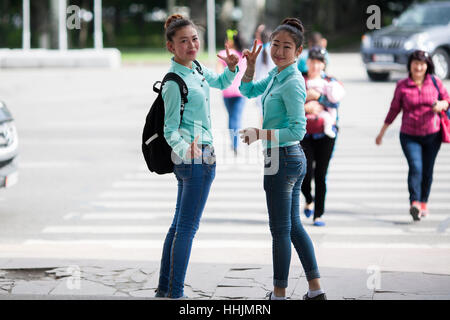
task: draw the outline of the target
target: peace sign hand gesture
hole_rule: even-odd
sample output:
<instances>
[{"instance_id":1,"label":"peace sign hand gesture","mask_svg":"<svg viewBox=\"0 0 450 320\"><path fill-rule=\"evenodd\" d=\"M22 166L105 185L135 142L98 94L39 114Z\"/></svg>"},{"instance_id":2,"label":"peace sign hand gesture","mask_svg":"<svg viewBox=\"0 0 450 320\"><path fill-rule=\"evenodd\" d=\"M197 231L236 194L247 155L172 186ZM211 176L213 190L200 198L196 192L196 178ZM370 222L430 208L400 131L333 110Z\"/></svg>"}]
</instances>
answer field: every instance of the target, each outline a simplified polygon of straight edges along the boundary
<instances>
[{"instance_id":1,"label":"peace sign hand gesture","mask_svg":"<svg viewBox=\"0 0 450 320\"><path fill-rule=\"evenodd\" d=\"M257 49L257 40L255 40L254 43L252 51L245 49L243 52L243 58L244 56L247 60L247 64L249 67L249 65L253 67L255 65L257 57L262 49L262 45L260 45Z\"/></svg>"},{"instance_id":2,"label":"peace sign hand gesture","mask_svg":"<svg viewBox=\"0 0 450 320\"><path fill-rule=\"evenodd\" d=\"M230 54L228 44L225 44L226 54L226 56L225 57L218 54L217 53L217 57L221 59L226 63L228 67L231 72L235 72L235 69L238 63L239 63L239 59L237 55L233 54Z\"/></svg>"}]
</instances>

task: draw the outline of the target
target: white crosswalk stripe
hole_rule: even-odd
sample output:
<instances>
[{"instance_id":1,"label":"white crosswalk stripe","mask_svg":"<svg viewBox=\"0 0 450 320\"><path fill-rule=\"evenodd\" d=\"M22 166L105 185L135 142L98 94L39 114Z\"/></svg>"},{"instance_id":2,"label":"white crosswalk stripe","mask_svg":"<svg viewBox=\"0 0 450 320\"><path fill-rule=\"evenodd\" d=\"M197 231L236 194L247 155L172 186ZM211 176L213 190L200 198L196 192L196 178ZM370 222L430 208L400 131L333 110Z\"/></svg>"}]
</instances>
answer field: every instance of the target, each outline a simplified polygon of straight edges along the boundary
<instances>
[{"instance_id":1,"label":"white crosswalk stripe","mask_svg":"<svg viewBox=\"0 0 450 320\"><path fill-rule=\"evenodd\" d=\"M317 248L431 248L450 249L450 148L442 147L436 166L429 207L432 214L418 223L413 223L409 213L406 161L396 140L387 141L382 149L367 144L365 140L347 135L340 136L327 178L328 187L325 220L328 226L321 228L312 226L312 218L307 219L302 213L304 200L301 196L301 221ZM92 200L88 209L67 213L59 225L49 225L42 230L41 237L27 240L24 245L102 245L114 248L161 248L167 231L173 219L177 194L177 182L172 174L159 176L149 173L145 165L140 165L137 169L124 175ZM248 156L247 160L236 164L233 158L223 153L220 146L215 148L218 155L217 172L193 247L198 248L270 248L272 244L263 187L262 159L260 155ZM338 143L347 138L345 147Z\"/></svg>"}]
</instances>

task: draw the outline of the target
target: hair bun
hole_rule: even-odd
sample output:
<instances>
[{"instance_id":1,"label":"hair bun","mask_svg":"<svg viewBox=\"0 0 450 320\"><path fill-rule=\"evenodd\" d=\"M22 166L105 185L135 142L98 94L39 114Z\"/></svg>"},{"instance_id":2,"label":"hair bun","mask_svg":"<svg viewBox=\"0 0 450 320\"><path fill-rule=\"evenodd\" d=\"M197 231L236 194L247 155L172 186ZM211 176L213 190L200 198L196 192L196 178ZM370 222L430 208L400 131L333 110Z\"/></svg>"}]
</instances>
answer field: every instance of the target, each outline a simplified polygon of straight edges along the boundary
<instances>
[{"instance_id":1,"label":"hair bun","mask_svg":"<svg viewBox=\"0 0 450 320\"><path fill-rule=\"evenodd\" d=\"M168 17L165 23L164 28L167 30L171 23L178 20L182 20L185 18L182 15L178 14L172 14L172 15Z\"/></svg>"},{"instance_id":2,"label":"hair bun","mask_svg":"<svg viewBox=\"0 0 450 320\"><path fill-rule=\"evenodd\" d=\"M301 32L304 33L304 27L301 21L297 18L287 18L282 21L282 25L284 24L289 25L297 29Z\"/></svg>"}]
</instances>

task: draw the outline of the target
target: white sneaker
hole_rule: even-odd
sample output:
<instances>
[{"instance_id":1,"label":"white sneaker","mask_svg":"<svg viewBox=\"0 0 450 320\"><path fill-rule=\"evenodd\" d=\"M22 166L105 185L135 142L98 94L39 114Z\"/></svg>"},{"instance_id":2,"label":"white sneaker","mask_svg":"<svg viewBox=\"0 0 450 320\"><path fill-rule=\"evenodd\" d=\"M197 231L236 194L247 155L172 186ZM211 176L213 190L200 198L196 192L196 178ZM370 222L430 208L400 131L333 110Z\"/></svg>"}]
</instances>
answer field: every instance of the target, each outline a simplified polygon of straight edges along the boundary
<instances>
[{"instance_id":1,"label":"white sneaker","mask_svg":"<svg viewBox=\"0 0 450 320\"><path fill-rule=\"evenodd\" d=\"M271 292L270 292L266 294L266 298L269 300L287 300L287 298L285 297L279 297L275 296L275 295L272 290Z\"/></svg>"},{"instance_id":2,"label":"white sneaker","mask_svg":"<svg viewBox=\"0 0 450 320\"><path fill-rule=\"evenodd\" d=\"M336 133L333 130L333 126L331 125L329 126L324 126L324 132L327 136L331 138L335 138L336 137Z\"/></svg>"}]
</instances>

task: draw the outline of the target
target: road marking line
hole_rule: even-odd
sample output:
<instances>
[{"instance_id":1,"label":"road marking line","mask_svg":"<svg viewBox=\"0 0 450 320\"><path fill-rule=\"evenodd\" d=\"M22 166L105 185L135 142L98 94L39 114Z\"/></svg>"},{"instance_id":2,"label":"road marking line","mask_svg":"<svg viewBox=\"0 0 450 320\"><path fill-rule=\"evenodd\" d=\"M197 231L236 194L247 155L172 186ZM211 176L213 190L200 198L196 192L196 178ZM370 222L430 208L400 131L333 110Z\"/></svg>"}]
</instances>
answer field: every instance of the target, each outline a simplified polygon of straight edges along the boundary
<instances>
[{"instance_id":1,"label":"road marking line","mask_svg":"<svg viewBox=\"0 0 450 320\"><path fill-rule=\"evenodd\" d=\"M168 231L168 226L141 225L121 225L115 226L93 225L86 225L82 226L76 225L66 225L64 226L48 226L43 229L42 233L47 234L166 234ZM377 227L340 227L330 226L326 228L318 228L308 225L304 225L309 234L332 235L355 236L382 236L389 235L404 236L432 234L434 236L438 234L436 228L414 228L408 229ZM243 224L232 223L227 225L223 224L203 223L199 230L198 234L227 234L244 235L255 234L268 235L270 234L268 225L258 226Z\"/></svg>"},{"instance_id":2,"label":"road marking line","mask_svg":"<svg viewBox=\"0 0 450 320\"><path fill-rule=\"evenodd\" d=\"M115 248L154 249L161 249L165 240L86 240L64 241L59 241L35 239L31 239L24 242L24 245L39 245L47 247L52 246L67 246L68 248L79 245L84 246L88 245L95 246L103 246ZM450 244L422 244L400 243L380 243L376 242L366 243L349 243L325 242L321 244L317 243L314 244L315 248L351 249L450 249ZM200 240L198 239L193 242L193 248L213 249L224 248L236 248L243 249L254 248L271 249L273 243L270 239L257 241L239 240Z\"/></svg>"},{"instance_id":3,"label":"road marking line","mask_svg":"<svg viewBox=\"0 0 450 320\"><path fill-rule=\"evenodd\" d=\"M86 213L81 216L81 220L152 220L164 218L173 219L173 212L169 210L165 211L139 212L98 212ZM339 222L363 222L367 220L377 222L412 222L412 218L409 214L397 215L361 215L363 214L348 215L326 214L323 219L330 222L334 221ZM201 219L221 219L233 221L238 220L242 220L268 222L268 213L248 213L226 212L217 212L205 211ZM434 221L443 222L450 218L450 214L432 214L422 220L425 221ZM301 214L302 223L306 223L309 220Z\"/></svg>"}]
</instances>

